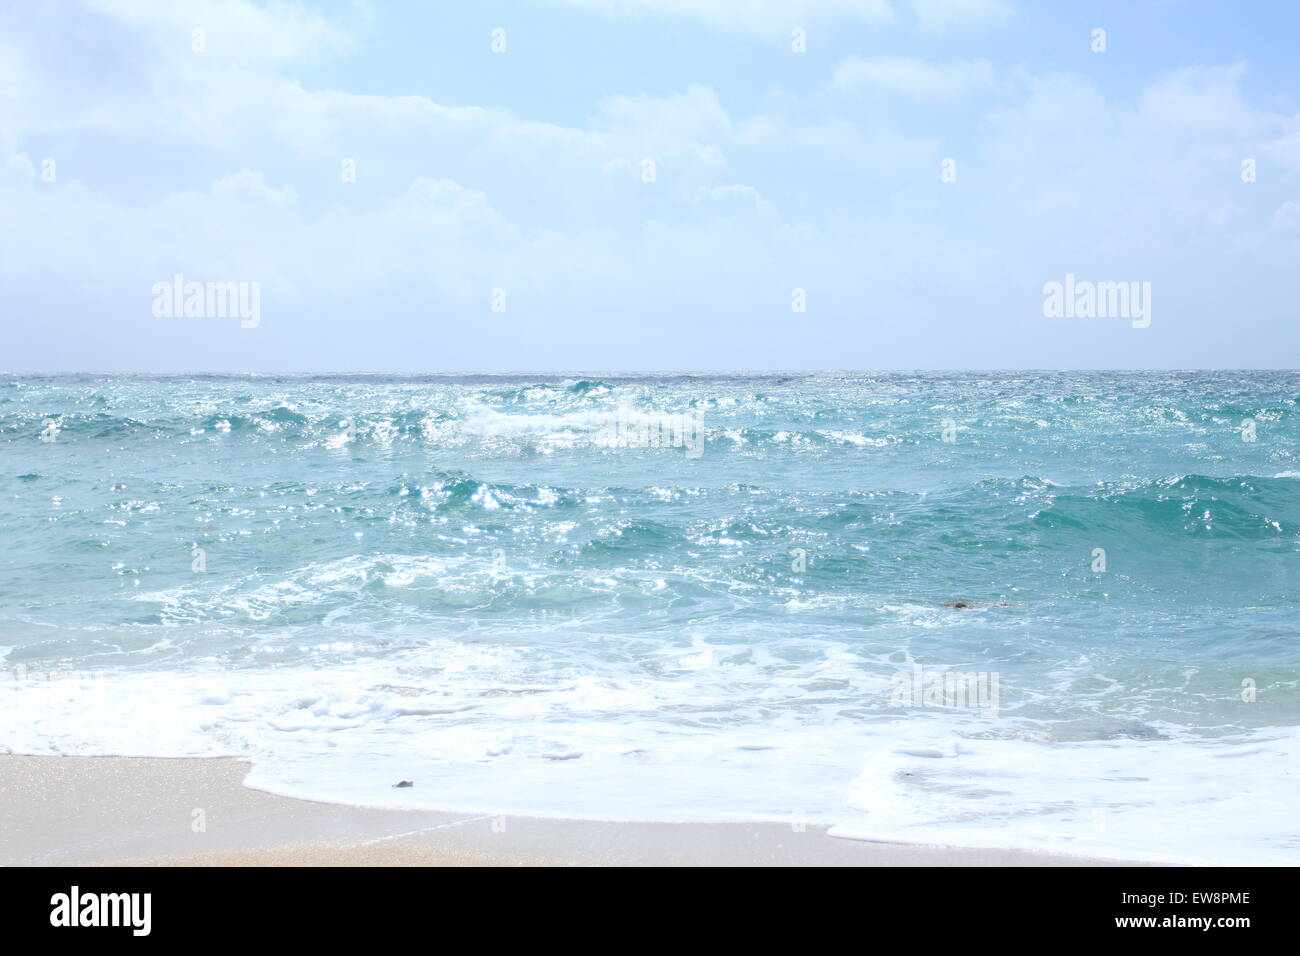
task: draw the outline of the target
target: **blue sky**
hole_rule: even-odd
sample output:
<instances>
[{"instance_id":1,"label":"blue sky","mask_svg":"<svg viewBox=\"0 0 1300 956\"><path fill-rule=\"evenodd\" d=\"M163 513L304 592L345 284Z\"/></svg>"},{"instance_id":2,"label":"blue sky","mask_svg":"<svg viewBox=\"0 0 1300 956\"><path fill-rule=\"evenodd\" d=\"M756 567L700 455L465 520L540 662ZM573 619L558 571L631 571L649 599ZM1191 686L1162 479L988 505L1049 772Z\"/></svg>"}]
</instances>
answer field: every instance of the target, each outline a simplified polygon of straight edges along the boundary
<instances>
[{"instance_id":1,"label":"blue sky","mask_svg":"<svg viewBox=\"0 0 1300 956\"><path fill-rule=\"evenodd\" d=\"M1300 335L1300 73L1294 51L1300 4L1157 0L1063 4L1014 0L505 0L450 3L56 0L0 10L0 370L206 371L1296 367ZM1126 318L1045 317L1043 285L1070 275L1097 282L1150 282L1151 325L1137 329ZM179 273L189 281L259 283L260 319L155 316L153 287ZM804 290L807 311L792 311L794 289ZM1105 29L1105 52L1092 51L1095 28ZM806 53L792 50L792 30L806 35ZM505 52L492 52L493 30L504 30Z\"/></svg>"}]
</instances>

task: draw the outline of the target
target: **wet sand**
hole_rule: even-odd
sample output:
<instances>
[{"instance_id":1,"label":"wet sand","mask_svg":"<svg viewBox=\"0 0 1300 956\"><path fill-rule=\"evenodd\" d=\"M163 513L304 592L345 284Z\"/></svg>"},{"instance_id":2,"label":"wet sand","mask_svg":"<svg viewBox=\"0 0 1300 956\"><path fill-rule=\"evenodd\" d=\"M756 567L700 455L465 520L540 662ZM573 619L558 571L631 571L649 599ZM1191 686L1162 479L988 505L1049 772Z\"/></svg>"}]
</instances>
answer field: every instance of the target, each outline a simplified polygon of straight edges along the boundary
<instances>
[{"instance_id":1,"label":"wet sand","mask_svg":"<svg viewBox=\"0 0 1300 956\"><path fill-rule=\"evenodd\" d=\"M568 865L999 866L1003 865L1090 866L1124 862L1010 849L977 849L866 842L828 837L825 828L810 825L801 831L781 823L636 823L363 808L313 802L271 795L242 786L249 764L232 758L180 759L3 755L0 764L0 865L282 865L469 866Z\"/></svg>"}]
</instances>

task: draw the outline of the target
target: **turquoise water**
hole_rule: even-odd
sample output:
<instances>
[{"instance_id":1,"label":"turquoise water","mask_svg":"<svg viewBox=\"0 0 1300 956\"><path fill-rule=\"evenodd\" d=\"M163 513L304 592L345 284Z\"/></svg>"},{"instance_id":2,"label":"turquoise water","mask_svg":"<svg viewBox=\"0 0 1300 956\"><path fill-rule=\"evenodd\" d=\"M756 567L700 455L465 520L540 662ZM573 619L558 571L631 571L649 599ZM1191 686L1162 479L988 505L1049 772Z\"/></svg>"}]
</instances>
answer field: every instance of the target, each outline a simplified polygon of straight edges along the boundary
<instances>
[{"instance_id":1,"label":"turquoise water","mask_svg":"<svg viewBox=\"0 0 1300 956\"><path fill-rule=\"evenodd\" d=\"M1297 852L1300 568L1300 373L1146 373L1139 372L682 376L0 377L0 667L0 749L31 752L249 755L260 788L350 802L644 819L804 819L832 823L840 835L1114 851L1161 857L1288 862ZM997 706L930 705L892 693L917 664L926 672L996 675ZM648 432L610 427L622 421L690 423L701 444Z\"/></svg>"}]
</instances>

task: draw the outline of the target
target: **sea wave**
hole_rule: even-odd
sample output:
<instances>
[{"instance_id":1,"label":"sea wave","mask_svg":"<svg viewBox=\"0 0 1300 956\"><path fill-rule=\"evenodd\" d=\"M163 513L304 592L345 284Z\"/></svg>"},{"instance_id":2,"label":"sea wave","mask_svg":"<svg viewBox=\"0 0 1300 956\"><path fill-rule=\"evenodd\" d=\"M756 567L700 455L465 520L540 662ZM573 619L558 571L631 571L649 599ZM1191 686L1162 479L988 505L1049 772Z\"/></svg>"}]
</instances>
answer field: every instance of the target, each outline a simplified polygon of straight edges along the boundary
<instances>
[{"instance_id":1,"label":"sea wave","mask_svg":"<svg viewBox=\"0 0 1300 956\"><path fill-rule=\"evenodd\" d=\"M1297 374L925 373L625 376L596 372L557 375L73 377L0 377L0 638L7 681L0 685L0 748L16 752L242 754L255 760L255 785L318 799L655 819L782 819L801 811L848 834L1155 853L1177 841L1152 806L1172 806L1201 828L1178 838L1190 858L1274 862L1295 849L1294 826L1222 797L1225 778L1257 807L1292 805L1300 691L1294 624L1300 587L1300 426ZM999 676L998 713L892 702L891 683L917 669ZM609 439L611 417L698 415L705 439L701 453ZM1090 830L1095 809L1107 811L1109 843Z\"/></svg>"}]
</instances>

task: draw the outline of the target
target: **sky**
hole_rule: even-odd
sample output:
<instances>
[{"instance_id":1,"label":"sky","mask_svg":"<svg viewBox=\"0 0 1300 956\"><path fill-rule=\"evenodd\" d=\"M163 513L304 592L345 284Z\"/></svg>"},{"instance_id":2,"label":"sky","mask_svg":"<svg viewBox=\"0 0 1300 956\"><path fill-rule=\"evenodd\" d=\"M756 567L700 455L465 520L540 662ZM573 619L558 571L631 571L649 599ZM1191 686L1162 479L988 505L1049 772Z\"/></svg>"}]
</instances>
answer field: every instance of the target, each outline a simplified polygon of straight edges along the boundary
<instances>
[{"instance_id":1,"label":"sky","mask_svg":"<svg viewBox=\"0 0 1300 956\"><path fill-rule=\"evenodd\" d=\"M298 3L227 0L50 0L0 6L0 372L208 372L1298 368L1300 360L1300 5L1289 0L1136 0L1060 3L1026 0L523 0ZM1124 282L1146 314L1047 314L1050 285ZM233 282L246 308L233 316L207 293Z\"/></svg>"}]
</instances>

